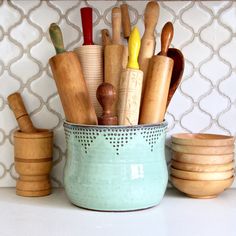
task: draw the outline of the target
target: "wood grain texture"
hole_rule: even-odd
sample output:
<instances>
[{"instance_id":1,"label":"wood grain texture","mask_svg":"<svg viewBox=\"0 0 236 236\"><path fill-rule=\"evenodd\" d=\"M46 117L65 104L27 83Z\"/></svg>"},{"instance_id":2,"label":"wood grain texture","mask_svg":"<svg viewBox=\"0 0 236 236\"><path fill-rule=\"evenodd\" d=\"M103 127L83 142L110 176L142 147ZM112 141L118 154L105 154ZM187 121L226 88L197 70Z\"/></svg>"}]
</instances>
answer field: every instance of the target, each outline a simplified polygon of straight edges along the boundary
<instances>
[{"instance_id":1,"label":"wood grain texture","mask_svg":"<svg viewBox=\"0 0 236 236\"><path fill-rule=\"evenodd\" d=\"M101 30L102 40L102 45L105 46L111 44L110 34L109 33L108 29L103 29Z\"/></svg>"},{"instance_id":2,"label":"wood grain texture","mask_svg":"<svg viewBox=\"0 0 236 236\"><path fill-rule=\"evenodd\" d=\"M57 88L60 97L67 121L74 123L81 124L88 124L93 125L97 124L97 119L94 107L93 107L83 75L81 66L78 58L75 52L66 52L65 53L54 56L49 61Z\"/></svg>"},{"instance_id":3,"label":"wood grain texture","mask_svg":"<svg viewBox=\"0 0 236 236\"><path fill-rule=\"evenodd\" d=\"M121 44L121 36L120 38L121 34L121 11L119 7L114 7L112 10L112 44Z\"/></svg>"},{"instance_id":4,"label":"wood grain texture","mask_svg":"<svg viewBox=\"0 0 236 236\"><path fill-rule=\"evenodd\" d=\"M40 130L36 133L24 133L17 130L14 134L14 143L15 165L16 171L19 175L16 186L16 194L23 196L43 196L47 195L51 193L51 185L49 176L52 166L53 140L53 135L52 131L46 130Z\"/></svg>"},{"instance_id":5,"label":"wood grain texture","mask_svg":"<svg viewBox=\"0 0 236 236\"><path fill-rule=\"evenodd\" d=\"M8 96L8 101L9 105L13 112L18 123L20 130L27 133L37 132L37 129L34 127L32 122L26 110L24 103L20 94L18 93L14 93Z\"/></svg>"},{"instance_id":6,"label":"wood grain texture","mask_svg":"<svg viewBox=\"0 0 236 236\"><path fill-rule=\"evenodd\" d=\"M123 5L122 3L120 7L121 9L122 22L123 34L124 38L128 39L130 35L131 31L131 26L129 14L128 6L125 2Z\"/></svg>"},{"instance_id":7,"label":"wood grain texture","mask_svg":"<svg viewBox=\"0 0 236 236\"><path fill-rule=\"evenodd\" d=\"M144 75L143 76L143 88L144 90L147 73L149 61L152 56L153 56L155 49L156 42L155 38L154 33L157 23L159 16L159 5L158 3L153 1L148 3L145 9L144 16L144 20L145 30L141 41L141 45L138 62L139 62L140 70L142 70Z\"/></svg>"},{"instance_id":8,"label":"wood grain texture","mask_svg":"<svg viewBox=\"0 0 236 236\"><path fill-rule=\"evenodd\" d=\"M153 56L149 64L149 68L147 76L146 81L142 102L141 108L140 119L139 124L146 124L159 123L163 121L165 114L166 110L166 106L169 88L173 65L173 60L167 57L163 56Z\"/></svg>"},{"instance_id":9,"label":"wood grain texture","mask_svg":"<svg viewBox=\"0 0 236 236\"><path fill-rule=\"evenodd\" d=\"M122 72L119 89L119 93L118 114L118 124L121 125L136 125L138 124L140 105L142 88L143 72L139 70L131 69L128 68Z\"/></svg>"}]
</instances>

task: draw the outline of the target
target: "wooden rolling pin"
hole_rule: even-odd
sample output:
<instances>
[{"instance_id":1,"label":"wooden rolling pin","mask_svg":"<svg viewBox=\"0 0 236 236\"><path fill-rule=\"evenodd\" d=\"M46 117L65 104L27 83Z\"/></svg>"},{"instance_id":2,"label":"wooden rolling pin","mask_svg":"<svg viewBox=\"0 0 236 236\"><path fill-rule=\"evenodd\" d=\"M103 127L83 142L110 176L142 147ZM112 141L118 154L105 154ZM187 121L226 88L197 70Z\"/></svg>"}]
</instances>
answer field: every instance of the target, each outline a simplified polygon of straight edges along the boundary
<instances>
[{"instance_id":1,"label":"wooden rolling pin","mask_svg":"<svg viewBox=\"0 0 236 236\"><path fill-rule=\"evenodd\" d=\"M138 60L139 62L140 68L143 72L144 73L143 78L143 91L144 91L147 73L149 62L149 61L152 57L155 51L156 39L155 41L154 33L155 29L159 16L159 6L157 2L152 1L147 4L147 5L145 9L144 17L144 21L145 29L141 42L141 46Z\"/></svg>"},{"instance_id":2,"label":"wooden rolling pin","mask_svg":"<svg viewBox=\"0 0 236 236\"><path fill-rule=\"evenodd\" d=\"M167 57L167 52L170 44L173 37L173 31L174 31L172 23L168 21L163 28L161 36L161 51L160 55L153 56L149 63L148 73L141 107L140 119L139 124L146 124L159 123L163 121L165 115L167 100L172 73L173 67L173 59Z\"/></svg>"},{"instance_id":3,"label":"wooden rolling pin","mask_svg":"<svg viewBox=\"0 0 236 236\"><path fill-rule=\"evenodd\" d=\"M101 125L117 125L118 123L117 116L115 116L112 112L112 106L113 104L116 100L116 92L114 86L108 83L103 83L98 87L97 91L96 96L97 94L97 98L103 109L103 113L101 117L98 117L98 124Z\"/></svg>"},{"instance_id":4,"label":"wooden rolling pin","mask_svg":"<svg viewBox=\"0 0 236 236\"><path fill-rule=\"evenodd\" d=\"M111 44L110 34L109 33L108 29L103 29L101 30L102 40L102 45L105 46Z\"/></svg>"},{"instance_id":5,"label":"wooden rolling pin","mask_svg":"<svg viewBox=\"0 0 236 236\"><path fill-rule=\"evenodd\" d=\"M92 23L93 25L92 18L92 8L90 7L84 7L80 9L82 23L83 35L84 41L83 45L93 45L93 36Z\"/></svg>"},{"instance_id":6,"label":"wooden rolling pin","mask_svg":"<svg viewBox=\"0 0 236 236\"><path fill-rule=\"evenodd\" d=\"M138 61L138 55L140 48L140 37L138 29L135 26L130 35L128 46L129 54L129 59L127 69L122 71L119 90L118 115L118 125L136 125L138 124L141 95L142 91L143 73L139 68Z\"/></svg>"},{"instance_id":7,"label":"wooden rolling pin","mask_svg":"<svg viewBox=\"0 0 236 236\"><path fill-rule=\"evenodd\" d=\"M120 78L122 69L122 65L123 51L124 47L121 43L120 35L121 29L121 13L120 8L116 7L112 9L112 44L105 46L104 54L105 74L105 82L109 83L113 85L116 91L118 91ZM112 108L112 110L116 115L117 113L117 102L115 102Z\"/></svg>"},{"instance_id":8,"label":"wooden rolling pin","mask_svg":"<svg viewBox=\"0 0 236 236\"><path fill-rule=\"evenodd\" d=\"M66 52L64 48L63 40L61 30L57 24L52 23L49 30L52 42L53 42L57 55L51 58L49 61L56 84L58 91L60 97L67 121L74 123L81 124L88 124L93 125L97 124L97 119L94 107L92 105L83 75L80 63L78 57L75 52Z\"/></svg>"},{"instance_id":9,"label":"wooden rolling pin","mask_svg":"<svg viewBox=\"0 0 236 236\"><path fill-rule=\"evenodd\" d=\"M22 132L29 133L33 133L37 132L37 129L34 127L32 122L28 114L24 105L24 103L20 94L18 93L14 93L8 96L8 101L9 105L13 112L15 116L18 123L19 127Z\"/></svg>"}]
</instances>

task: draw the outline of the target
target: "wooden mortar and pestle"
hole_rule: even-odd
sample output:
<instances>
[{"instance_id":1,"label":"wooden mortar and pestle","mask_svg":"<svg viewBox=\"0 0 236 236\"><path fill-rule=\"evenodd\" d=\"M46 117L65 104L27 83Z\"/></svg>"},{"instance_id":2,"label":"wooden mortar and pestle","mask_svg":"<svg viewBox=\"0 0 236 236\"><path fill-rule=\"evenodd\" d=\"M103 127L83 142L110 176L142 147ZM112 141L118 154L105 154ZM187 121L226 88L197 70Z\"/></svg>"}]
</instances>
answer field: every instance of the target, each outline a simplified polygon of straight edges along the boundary
<instances>
[{"instance_id":1,"label":"wooden mortar and pestle","mask_svg":"<svg viewBox=\"0 0 236 236\"><path fill-rule=\"evenodd\" d=\"M45 129L36 129L33 124L26 110L22 99L20 93L14 93L10 95L9 94L8 99L9 105L15 115L17 121L20 128L21 129L14 132L14 144L15 164L15 168L19 176L16 185L16 194L21 196L30 197L37 197L49 195L51 192L51 184L49 175L52 167L53 139L53 132Z\"/></svg>"},{"instance_id":2,"label":"wooden mortar and pestle","mask_svg":"<svg viewBox=\"0 0 236 236\"><path fill-rule=\"evenodd\" d=\"M50 36L55 48L57 55L53 57L49 60L53 75L62 104L65 114L66 120L71 123L82 124L97 125L97 117L93 106L89 94L83 74L79 59L75 52L65 52L64 45L61 31L58 25L54 23L52 23L49 28Z\"/></svg>"}]
</instances>

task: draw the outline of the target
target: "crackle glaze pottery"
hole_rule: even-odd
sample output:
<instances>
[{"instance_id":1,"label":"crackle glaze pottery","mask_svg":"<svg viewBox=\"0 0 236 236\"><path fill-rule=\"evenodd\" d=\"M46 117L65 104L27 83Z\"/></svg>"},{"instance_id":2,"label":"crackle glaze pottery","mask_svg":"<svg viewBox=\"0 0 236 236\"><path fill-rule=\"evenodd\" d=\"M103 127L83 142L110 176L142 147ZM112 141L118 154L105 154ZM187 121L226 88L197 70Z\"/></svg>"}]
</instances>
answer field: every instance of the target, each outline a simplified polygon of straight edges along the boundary
<instances>
[{"instance_id":1,"label":"crackle glaze pottery","mask_svg":"<svg viewBox=\"0 0 236 236\"><path fill-rule=\"evenodd\" d=\"M167 186L168 179L168 175L165 157L165 138L167 126L167 122L151 125L123 126L94 126L73 124L65 122L64 125L67 144L67 159L64 171L64 180L65 190L70 201L77 206L89 209L105 211L127 211L147 208L159 204L163 197Z\"/></svg>"}]
</instances>

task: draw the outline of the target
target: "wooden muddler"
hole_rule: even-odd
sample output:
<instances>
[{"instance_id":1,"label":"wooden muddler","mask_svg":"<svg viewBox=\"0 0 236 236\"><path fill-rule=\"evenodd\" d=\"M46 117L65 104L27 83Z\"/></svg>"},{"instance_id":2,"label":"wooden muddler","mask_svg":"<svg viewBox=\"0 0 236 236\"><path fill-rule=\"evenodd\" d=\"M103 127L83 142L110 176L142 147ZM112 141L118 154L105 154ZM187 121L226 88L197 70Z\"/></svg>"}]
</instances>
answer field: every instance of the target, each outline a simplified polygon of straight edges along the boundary
<instances>
[{"instance_id":1,"label":"wooden muddler","mask_svg":"<svg viewBox=\"0 0 236 236\"><path fill-rule=\"evenodd\" d=\"M160 55L153 56L149 63L149 65L146 82L141 108L140 119L139 124L149 124L162 122L164 118L165 114L168 94L172 72L173 66L173 59L167 57L167 52L173 36L173 26L171 22L167 22L162 30L161 39L161 51Z\"/></svg>"},{"instance_id":2,"label":"wooden muddler","mask_svg":"<svg viewBox=\"0 0 236 236\"><path fill-rule=\"evenodd\" d=\"M157 2L152 1L147 4L147 5L145 9L144 17L144 21L145 29L141 42L141 46L138 60L139 62L140 68L143 72L144 73L143 78L143 91L144 91L149 61L152 57L154 53L155 49L156 41L154 35L155 27L156 27L159 16L159 6Z\"/></svg>"},{"instance_id":3,"label":"wooden muddler","mask_svg":"<svg viewBox=\"0 0 236 236\"><path fill-rule=\"evenodd\" d=\"M104 65L105 70L104 74L105 78L104 81L113 85L116 91L118 91L120 78L122 70L122 65L123 51L124 47L121 43L120 35L121 29L121 13L120 8L116 7L112 9L112 44L105 46L104 55L104 61L105 67ZM117 102L115 102L112 108L112 110L116 115L117 113Z\"/></svg>"},{"instance_id":4,"label":"wooden muddler","mask_svg":"<svg viewBox=\"0 0 236 236\"><path fill-rule=\"evenodd\" d=\"M15 116L18 123L19 127L22 132L29 133L37 132L37 129L34 127L32 122L28 114L24 105L24 103L20 94L18 93L14 93L8 96L8 101L9 105L13 112Z\"/></svg>"},{"instance_id":5,"label":"wooden muddler","mask_svg":"<svg viewBox=\"0 0 236 236\"><path fill-rule=\"evenodd\" d=\"M73 123L82 124L88 124L93 125L97 124L97 119L94 107L93 107L83 75L82 70L79 59L75 52L65 52L62 38L60 28L54 22L50 27L50 33L51 39L58 54L50 59L49 63L51 67L53 75L66 117L66 120Z\"/></svg>"},{"instance_id":6,"label":"wooden muddler","mask_svg":"<svg viewBox=\"0 0 236 236\"><path fill-rule=\"evenodd\" d=\"M123 70L121 76L119 89L118 104L118 125L137 125L138 123L140 103L141 97L143 77L143 71L139 70L139 66L137 60L140 47L140 37L138 29L135 26L131 33L128 44L129 58L127 69Z\"/></svg>"}]
</instances>

